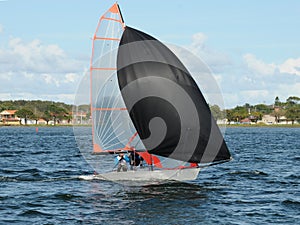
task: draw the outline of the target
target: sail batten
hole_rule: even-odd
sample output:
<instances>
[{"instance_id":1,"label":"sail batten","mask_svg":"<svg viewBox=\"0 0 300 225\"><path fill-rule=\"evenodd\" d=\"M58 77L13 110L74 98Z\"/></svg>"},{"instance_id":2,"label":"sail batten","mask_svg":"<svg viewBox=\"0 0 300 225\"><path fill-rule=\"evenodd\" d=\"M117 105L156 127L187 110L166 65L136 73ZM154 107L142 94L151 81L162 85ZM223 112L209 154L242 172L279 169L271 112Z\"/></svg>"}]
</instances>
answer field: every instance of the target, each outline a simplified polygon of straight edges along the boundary
<instances>
[{"instance_id":1,"label":"sail batten","mask_svg":"<svg viewBox=\"0 0 300 225\"><path fill-rule=\"evenodd\" d=\"M118 38L102 37L95 37L94 40L107 40L116 41L120 41L120 39Z\"/></svg>"}]
</instances>

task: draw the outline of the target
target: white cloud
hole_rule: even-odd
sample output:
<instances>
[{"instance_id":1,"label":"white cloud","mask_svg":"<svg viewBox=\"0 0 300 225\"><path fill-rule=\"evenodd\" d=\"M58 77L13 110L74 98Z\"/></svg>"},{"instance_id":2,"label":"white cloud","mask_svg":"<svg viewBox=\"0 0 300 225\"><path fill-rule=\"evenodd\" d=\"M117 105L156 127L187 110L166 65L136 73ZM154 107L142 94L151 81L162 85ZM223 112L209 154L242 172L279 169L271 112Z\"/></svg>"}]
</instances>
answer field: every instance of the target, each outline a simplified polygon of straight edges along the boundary
<instances>
[{"instance_id":1,"label":"white cloud","mask_svg":"<svg viewBox=\"0 0 300 225\"><path fill-rule=\"evenodd\" d=\"M205 41L207 40L207 36L203 33L200 32L195 34L192 37L192 42L190 46L193 49L204 49L205 47Z\"/></svg>"},{"instance_id":2,"label":"white cloud","mask_svg":"<svg viewBox=\"0 0 300 225\"><path fill-rule=\"evenodd\" d=\"M206 44L206 40L209 38L203 33L197 33L192 36L192 41L190 45L186 46L187 49L199 57L211 68L213 72L219 72L224 71L224 69L228 66L232 64L230 57L226 54L222 52L214 50L214 49L210 47Z\"/></svg>"},{"instance_id":3,"label":"white cloud","mask_svg":"<svg viewBox=\"0 0 300 225\"><path fill-rule=\"evenodd\" d=\"M25 71L23 72L22 73L25 78L32 80L33 78L34 80L34 75L35 77L34 73L30 73Z\"/></svg>"},{"instance_id":4,"label":"white cloud","mask_svg":"<svg viewBox=\"0 0 300 225\"><path fill-rule=\"evenodd\" d=\"M256 72L262 75L272 75L274 72L276 68L276 65L274 64L268 64L262 61L263 60L259 60L254 56L256 55L250 54L245 54L243 57L248 68L252 70L254 72Z\"/></svg>"},{"instance_id":5,"label":"white cloud","mask_svg":"<svg viewBox=\"0 0 300 225\"><path fill-rule=\"evenodd\" d=\"M220 100L220 93L222 93L226 109L247 103L254 104L264 103L265 104L272 104L276 96L283 100L293 95L300 96L300 58L289 58L281 63L266 63L263 59L259 59L256 55L248 53L238 57L234 56L235 61L232 60L229 55L213 49L206 44L207 36L202 33L193 35L191 44L185 47L193 54L188 54L179 48L171 48L179 57L195 78L200 88L203 92L208 102L212 103L217 100ZM216 87L211 85L212 81L217 82L221 90L219 93ZM206 79L211 76L215 79ZM194 55L199 56L198 60ZM218 96L214 94L218 92Z\"/></svg>"},{"instance_id":6,"label":"white cloud","mask_svg":"<svg viewBox=\"0 0 300 225\"><path fill-rule=\"evenodd\" d=\"M5 48L0 48L0 94L4 99L30 99L40 99L44 96L54 97L59 95L61 97L65 96L68 98L65 102L72 98L68 95L74 95L78 83L84 68L88 63L88 59L84 60L78 60L72 57L70 57L57 45L52 44L48 45L43 44L40 40L33 40L29 42L25 42L19 38L11 38L8 42ZM5 97L10 96L9 98Z\"/></svg>"},{"instance_id":7,"label":"white cloud","mask_svg":"<svg viewBox=\"0 0 300 225\"><path fill-rule=\"evenodd\" d=\"M23 42L20 38L11 38L8 44L8 49L2 50L0 54L0 60L9 60L11 64L5 66L6 70L8 69L18 71L24 71L40 73L50 73L57 72L68 73L76 71L81 70L83 66L83 63L73 58L69 58L63 50L56 45L46 45L42 44L40 40L37 39L27 43Z\"/></svg>"},{"instance_id":8,"label":"white cloud","mask_svg":"<svg viewBox=\"0 0 300 225\"><path fill-rule=\"evenodd\" d=\"M300 58L290 58L278 64L270 63L266 63L263 59L259 59L253 54L247 53L239 58L242 62L238 60L234 61L228 54L214 49L207 45L207 41L208 37L202 33L197 33L191 37L191 44L185 46L190 52L188 55L186 51L176 47L172 49L195 76L198 83L209 103L222 105L222 100L219 93L223 93L226 108L247 103L253 104L262 103L271 104L276 96L283 100L292 95L300 96ZM43 43L39 40L34 40L26 42L19 38L11 38L5 48L0 48L0 99L35 99L59 101L72 103L80 79L84 70L84 66L88 65L90 59L83 59L79 60L73 57L68 56L66 52L57 45L53 44L49 45ZM3 28L0 24L0 34ZM195 59L193 54L199 57Z\"/></svg>"},{"instance_id":9,"label":"white cloud","mask_svg":"<svg viewBox=\"0 0 300 225\"><path fill-rule=\"evenodd\" d=\"M78 81L79 77L78 74L72 73L67 73L65 76L65 80L62 82L67 83L73 83L77 81Z\"/></svg>"},{"instance_id":10,"label":"white cloud","mask_svg":"<svg viewBox=\"0 0 300 225\"><path fill-rule=\"evenodd\" d=\"M57 87L61 86L59 84L59 80L58 80L53 76L49 74L42 74L42 76L44 79L46 83L47 84L51 85L53 84Z\"/></svg>"},{"instance_id":11,"label":"white cloud","mask_svg":"<svg viewBox=\"0 0 300 225\"><path fill-rule=\"evenodd\" d=\"M287 73L291 74L300 75L300 58L295 59L293 58L289 58L291 59L287 59L283 64L279 65L279 71L282 73Z\"/></svg>"},{"instance_id":12,"label":"white cloud","mask_svg":"<svg viewBox=\"0 0 300 225\"><path fill-rule=\"evenodd\" d=\"M298 80L298 82L293 83L289 83L279 84L278 87L278 92L283 94L281 95L285 97L286 98L282 98L282 100L286 100L289 96L300 96L300 80Z\"/></svg>"},{"instance_id":13,"label":"white cloud","mask_svg":"<svg viewBox=\"0 0 300 225\"><path fill-rule=\"evenodd\" d=\"M5 80L9 81L13 79L12 78L13 73L12 72L8 72L6 73L0 73L0 80Z\"/></svg>"}]
</instances>

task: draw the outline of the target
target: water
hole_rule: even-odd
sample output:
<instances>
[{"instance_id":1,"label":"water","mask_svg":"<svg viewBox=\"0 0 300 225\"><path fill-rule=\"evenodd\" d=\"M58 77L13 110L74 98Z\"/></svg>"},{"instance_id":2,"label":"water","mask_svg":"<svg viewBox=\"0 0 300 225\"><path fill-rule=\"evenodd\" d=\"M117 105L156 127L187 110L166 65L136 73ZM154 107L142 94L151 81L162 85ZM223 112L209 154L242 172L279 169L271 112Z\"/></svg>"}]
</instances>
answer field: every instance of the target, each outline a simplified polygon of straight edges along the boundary
<instances>
[{"instance_id":1,"label":"water","mask_svg":"<svg viewBox=\"0 0 300 225\"><path fill-rule=\"evenodd\" d=\"M1 127L0 134L0 224L298 224L300 217L300 140L300 128L228 128L226 132L226 140L235 157L234 161L202 170L197 180L188 184L184 183L178 183L141 187L128 187L109 182L99 181L85 181L78 179L78 175L93 173L92 168L86 163L75 143L72 128L59 127L39 128L38 134L33 127L24 128L18 127Z\"/></svg>"}]
</instances>

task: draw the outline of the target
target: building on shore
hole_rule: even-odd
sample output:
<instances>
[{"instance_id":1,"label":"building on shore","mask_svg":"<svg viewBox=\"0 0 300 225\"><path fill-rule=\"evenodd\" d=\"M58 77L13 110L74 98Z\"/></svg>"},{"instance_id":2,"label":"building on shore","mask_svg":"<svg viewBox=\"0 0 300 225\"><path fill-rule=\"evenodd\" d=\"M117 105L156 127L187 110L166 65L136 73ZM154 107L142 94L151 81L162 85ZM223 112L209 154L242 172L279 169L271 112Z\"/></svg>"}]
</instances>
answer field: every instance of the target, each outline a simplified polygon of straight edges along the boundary
<instances>
[{"instance_id":1,"label":"building on shore","mask_svg":"<svg viewBox=\"0 0 300 225\"><path fill-rule=\"evenodd\" d=\"M16 110L5 110L1 112L0 113L0 123L4 125L16 125L20 124L20 118L19 118L14 114L18 111Z\"/></svg>"}]
</instances>

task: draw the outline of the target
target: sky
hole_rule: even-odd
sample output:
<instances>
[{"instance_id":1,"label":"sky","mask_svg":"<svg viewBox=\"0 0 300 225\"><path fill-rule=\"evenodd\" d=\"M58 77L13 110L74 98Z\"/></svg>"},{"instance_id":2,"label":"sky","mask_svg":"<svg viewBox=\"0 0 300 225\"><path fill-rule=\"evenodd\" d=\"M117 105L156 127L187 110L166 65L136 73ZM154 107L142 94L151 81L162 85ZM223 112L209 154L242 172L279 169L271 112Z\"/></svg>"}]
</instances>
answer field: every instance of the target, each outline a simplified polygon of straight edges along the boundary
<instances>
[{"instance_id":1,"label":"sky","mask_svg":"<svg viewBox=\"0 0 300 225\"><path fill-rule=\"evenodd\" d=\"M204 1L200 0L183 1L179 0L153 0L149 1L135 0L118 0L126 24L150 34L163 42L169 43L180 46L190 51L208 65L222 92L226 108L230 108L247 103L252 104L272 104L277 95L282 102L290 96L300 96L300 1L294 0L235 1L217 0ZM110 0L42 0L0 0L0 100L16 100L20 99L31 100L45 100L58 101L72 104L79 83L89 66L92 44L91 38L95 31L99 18L114 2Z\"/></svg>"}]
</instances>

